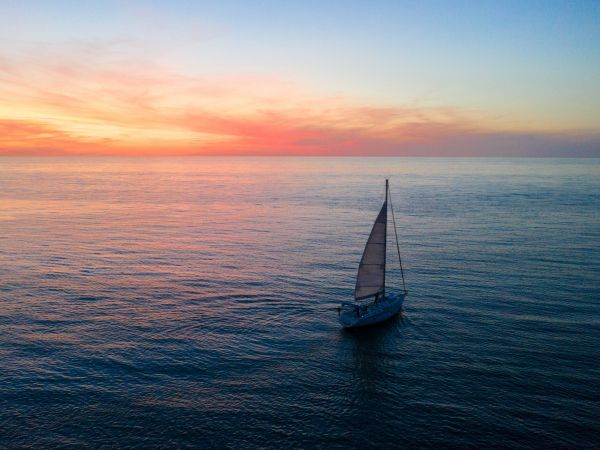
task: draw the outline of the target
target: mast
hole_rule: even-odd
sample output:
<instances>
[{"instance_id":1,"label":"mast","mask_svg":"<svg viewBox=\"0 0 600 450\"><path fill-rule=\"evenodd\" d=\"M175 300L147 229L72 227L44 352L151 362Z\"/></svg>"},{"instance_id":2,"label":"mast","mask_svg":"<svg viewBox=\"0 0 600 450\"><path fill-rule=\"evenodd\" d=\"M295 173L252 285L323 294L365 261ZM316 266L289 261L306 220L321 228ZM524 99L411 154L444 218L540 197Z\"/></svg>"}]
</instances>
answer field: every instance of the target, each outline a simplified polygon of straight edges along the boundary
<instances>
[{"instance_id":1,"label":"mast","mask_svg":"<svg viewBox=\"0 0 600 450\"><path fill-rule=\"evenodd\" d=\"M386 214L385 212L386 217L384 229L384 233L383 260L383 297L385 300L386 280L386 273L387 251L387 211L388 197L389 185L389 181L386 177L385 184L386 182L385 193L385 208Z\"/></svg>"}]
</instances>

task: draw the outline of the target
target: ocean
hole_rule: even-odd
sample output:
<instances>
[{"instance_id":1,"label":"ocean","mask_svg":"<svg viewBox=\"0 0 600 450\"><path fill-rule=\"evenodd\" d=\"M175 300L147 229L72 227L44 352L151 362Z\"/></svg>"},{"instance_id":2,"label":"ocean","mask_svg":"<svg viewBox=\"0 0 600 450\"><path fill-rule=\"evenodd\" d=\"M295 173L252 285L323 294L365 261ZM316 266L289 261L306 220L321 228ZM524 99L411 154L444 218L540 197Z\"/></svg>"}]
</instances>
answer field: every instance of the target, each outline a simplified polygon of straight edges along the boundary
<instances>
[{"instance_id":1,"label":"ocean","mask_svg":"<svg viewBox=\"0 0 600 450\"><path fill-rule=\"evenodd\" d=\"M5 448L434 448L598 448L600 438L600 159L288 158L47 158L0 158L0 447ZM340 329L336 306L352 299L357 268L370 228L383 201L385 177L389 177L408 292L401 315L377 327L354 331ZM397 255L388 248L388 290L401 288Z\"/></svg>"}]
</instances>

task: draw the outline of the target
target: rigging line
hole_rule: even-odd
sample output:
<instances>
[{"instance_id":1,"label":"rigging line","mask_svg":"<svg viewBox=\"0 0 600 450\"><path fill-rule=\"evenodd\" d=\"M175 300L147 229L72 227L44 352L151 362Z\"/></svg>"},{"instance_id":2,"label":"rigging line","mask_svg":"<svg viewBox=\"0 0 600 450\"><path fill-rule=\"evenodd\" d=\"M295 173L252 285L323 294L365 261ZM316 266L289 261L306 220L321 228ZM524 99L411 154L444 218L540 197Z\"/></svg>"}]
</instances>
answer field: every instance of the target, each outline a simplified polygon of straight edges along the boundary
<instances>
[{"instance_id":1,"label":"rigging line","mask_svg":"<svg viewBox=\"0 0 600 450\"><path fill-rule=\"evenodd\" d=\"M401 272L404 291L406 294L407 290L406 289L404 276L403 269L400 252L398 240L397 231L394 212L393 207L391 191L390 189L389 196L390 204L390 208L392 212L392 214L394 229L396 241L397 250L399 258L400 268Z\"/></svg>"}]
</instances>

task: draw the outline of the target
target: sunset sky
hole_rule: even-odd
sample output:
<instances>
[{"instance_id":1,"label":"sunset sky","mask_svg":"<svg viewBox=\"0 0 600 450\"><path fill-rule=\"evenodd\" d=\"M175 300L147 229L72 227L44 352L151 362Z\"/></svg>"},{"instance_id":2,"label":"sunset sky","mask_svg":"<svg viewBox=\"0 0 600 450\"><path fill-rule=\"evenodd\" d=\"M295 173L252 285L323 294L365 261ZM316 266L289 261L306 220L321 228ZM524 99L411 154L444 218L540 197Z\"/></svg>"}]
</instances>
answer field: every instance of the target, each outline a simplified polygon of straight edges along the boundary
<instances>
[{"instance_id":1,"label":"sunset sky","mask_svg":"<svg viewBox=\"0 0 600 450\"><path fill-rule=\"evenodd\" d=\"M312 1L76 1L37 1L0 2L0 155L262 155L593 156L600 156L600 1Z\"/></svg>"}]
</instances>

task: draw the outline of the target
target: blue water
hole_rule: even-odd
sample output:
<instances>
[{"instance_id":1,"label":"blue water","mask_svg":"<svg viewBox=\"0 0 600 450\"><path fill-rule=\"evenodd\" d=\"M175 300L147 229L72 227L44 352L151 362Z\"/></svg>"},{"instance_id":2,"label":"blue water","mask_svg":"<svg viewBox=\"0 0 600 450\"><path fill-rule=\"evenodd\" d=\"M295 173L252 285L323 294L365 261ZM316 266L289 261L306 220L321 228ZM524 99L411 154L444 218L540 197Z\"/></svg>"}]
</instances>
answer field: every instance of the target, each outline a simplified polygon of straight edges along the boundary
<instances>
[{"instance_id":1,"label":"blue water","mask_svg":"<svg viewBox=\"0 0 600 450\"><path fill-rule=\"evenodd\" d=\"M600 444L600 160L568 159L272 158L104 159L0 158L0 446L4 448L184 448L313 448L591 448ZM357 266L370 228L383 200L385 176L390 179L409 294L401 316L376 328L350 332L339 329L335 306L351 299ZM391 287L399 286L399 268L390 248L388 281Z\"/></svg>"}]
</instances>

